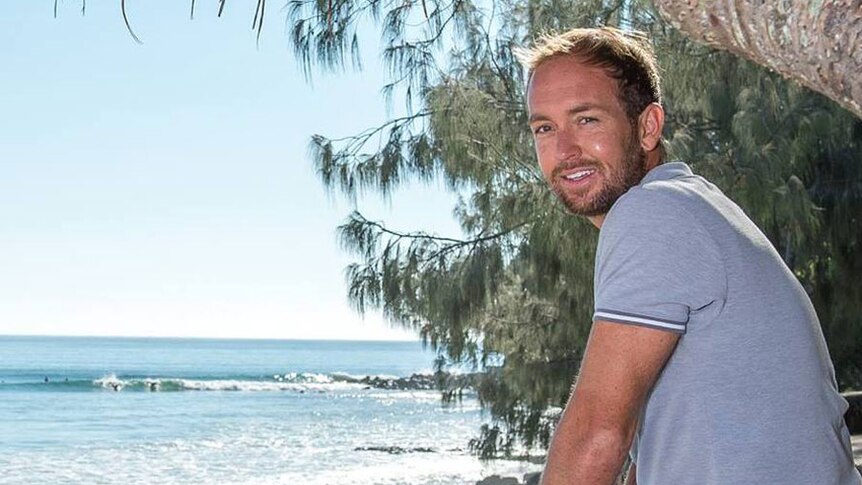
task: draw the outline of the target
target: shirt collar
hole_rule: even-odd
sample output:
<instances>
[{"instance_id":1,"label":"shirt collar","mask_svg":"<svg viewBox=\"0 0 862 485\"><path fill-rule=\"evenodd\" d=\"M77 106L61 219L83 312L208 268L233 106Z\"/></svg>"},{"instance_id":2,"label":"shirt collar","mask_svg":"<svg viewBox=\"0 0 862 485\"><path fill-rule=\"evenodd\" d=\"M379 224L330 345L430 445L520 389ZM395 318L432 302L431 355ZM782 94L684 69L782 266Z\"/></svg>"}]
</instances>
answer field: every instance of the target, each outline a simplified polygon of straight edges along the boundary
<instances>
[{"instance_id":1,"label":"shirt collar","mask_svg":"<svg viewBox=\"0 0 862 485\"><path fill-rule=\"evenodd\" d=\"M693 173L688 165L683 162L676 161L674 162L667 162L659 165L650 170L638 185L643 185L649 182L663 180L668 180L679 177L693 175Z\"/></svg>"}]
</instances>

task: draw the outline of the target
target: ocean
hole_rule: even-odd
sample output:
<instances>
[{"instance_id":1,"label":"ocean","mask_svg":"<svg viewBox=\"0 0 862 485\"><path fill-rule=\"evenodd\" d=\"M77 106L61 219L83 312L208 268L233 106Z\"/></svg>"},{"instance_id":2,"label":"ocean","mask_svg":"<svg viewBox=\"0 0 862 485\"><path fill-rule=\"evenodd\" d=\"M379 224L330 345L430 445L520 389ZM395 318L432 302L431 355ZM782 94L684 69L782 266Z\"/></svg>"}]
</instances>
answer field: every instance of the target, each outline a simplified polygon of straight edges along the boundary
<instances>
[{"instance_id":1,"label":"ocean","mask_svg":"<svg viewBox=\"0 0 862 485\"><path fill-rule=\"evenodd\" d=\"M468 452L468 441L488 417L481 412L476 396L468 393L460 403L443 405L438 391L386 389L368 385L368 377L393 378L431 372L434 356L417 342L285 341L142 338L37 337L0 336L0 484L339 484L425 484L430 485L471 484L491 474L519 477L539 467L522 461L498 460L483 463Z\"/></svg>"}]
</instances>

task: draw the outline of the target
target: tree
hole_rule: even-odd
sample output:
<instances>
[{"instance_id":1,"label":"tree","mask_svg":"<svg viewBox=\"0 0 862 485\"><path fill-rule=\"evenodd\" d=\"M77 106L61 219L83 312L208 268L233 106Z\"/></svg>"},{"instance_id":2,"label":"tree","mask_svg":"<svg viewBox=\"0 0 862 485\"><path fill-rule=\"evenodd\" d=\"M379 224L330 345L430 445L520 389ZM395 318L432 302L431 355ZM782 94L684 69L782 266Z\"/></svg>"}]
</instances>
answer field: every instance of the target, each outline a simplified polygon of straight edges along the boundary
<instances>
[{"instance_id":1,"label":"tree","mask_svg":"<svg viewBox=\"0 0 862 485\"><path fill-rule=\"evenodd\" d=\"M681 2L670 0L655 0L655 5L673 26L695 39L717 48L724 49L775 70L783 75L827 96L858 116L862 118L862 78L858 75L862 64L862 4L856 0L828 1L798 0L774 3L767 7L763 3L750 0L733 2Z\"/></svg>"}]
</instances>

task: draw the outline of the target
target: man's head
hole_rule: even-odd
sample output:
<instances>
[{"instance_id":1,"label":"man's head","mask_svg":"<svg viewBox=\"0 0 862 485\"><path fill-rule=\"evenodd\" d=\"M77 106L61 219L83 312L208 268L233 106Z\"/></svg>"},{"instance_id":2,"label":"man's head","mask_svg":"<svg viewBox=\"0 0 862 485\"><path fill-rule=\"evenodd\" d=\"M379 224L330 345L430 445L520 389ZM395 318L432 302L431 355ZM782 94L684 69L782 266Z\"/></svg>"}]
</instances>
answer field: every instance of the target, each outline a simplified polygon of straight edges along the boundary
<instances>
[{"instance_id":1,"label":"man's head","mask_svg":"<svg viewBox=\"0 0 862 485\"><path fill-rule=\"evenodd\" d=\"M550 186L572 212L589 217L598 226L614 202L631 187L639 182L648 170L662 162L664 154L661 139L664 117L661 102L660 82L653 52L644 38L609 28L595 29L575 29L559 35L542 37L532 49L520 52L519 56L529 70L528 104L539 163Z\"/></svg>"}]
</instances>

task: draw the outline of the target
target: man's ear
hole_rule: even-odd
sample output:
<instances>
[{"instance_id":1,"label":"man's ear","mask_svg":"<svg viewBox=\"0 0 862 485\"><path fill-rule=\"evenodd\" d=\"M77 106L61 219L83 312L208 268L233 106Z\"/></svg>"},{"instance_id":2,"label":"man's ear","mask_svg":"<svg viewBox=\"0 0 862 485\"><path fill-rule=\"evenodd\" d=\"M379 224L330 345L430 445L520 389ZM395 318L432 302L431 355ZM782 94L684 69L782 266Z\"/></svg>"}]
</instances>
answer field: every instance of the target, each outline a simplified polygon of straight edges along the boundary
<instances>
[{"instance_id":1,"label":"man's ear","mask_svg":"<svg viewBox=\"0 0 862 485\"><path fill-rule=\"evenodd\" d=\"M642 112L639 117L638 131L640 136L640 145L647 153L658 147L662 134L664 123L664 109L657 103L650 103Z\"/></svg>"}]
</instances>

